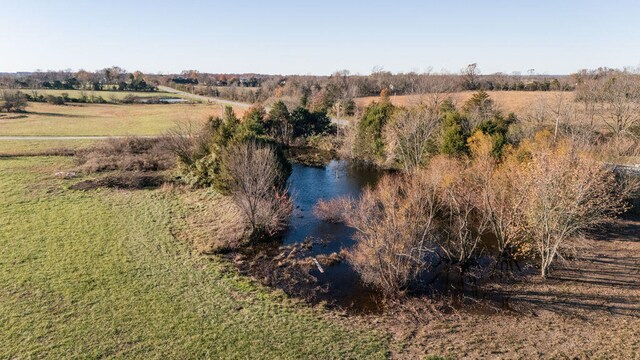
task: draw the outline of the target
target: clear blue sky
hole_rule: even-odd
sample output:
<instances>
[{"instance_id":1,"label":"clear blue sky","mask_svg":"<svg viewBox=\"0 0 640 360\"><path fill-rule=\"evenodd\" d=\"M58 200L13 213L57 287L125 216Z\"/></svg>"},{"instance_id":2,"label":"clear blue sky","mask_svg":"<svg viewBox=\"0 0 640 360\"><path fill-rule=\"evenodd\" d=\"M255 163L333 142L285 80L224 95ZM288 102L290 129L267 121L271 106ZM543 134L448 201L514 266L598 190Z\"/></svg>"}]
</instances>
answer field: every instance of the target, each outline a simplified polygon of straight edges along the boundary
<instances>
[{"instance_id":1,"label":"clear blue sky","mask_svg":"<svg viewBox=\"0 0 640 360\"><path fill-rule=\"evenodd\" d=\"M94 70L113 65L145 72L178 72L187 68L210 72L249 72L279 74L328 74L336 70L348 69L353 73L368 74L375 65L396 72L449 69L456 72L469 63L476 62L483 73L535 70L539 73L565 74L582 68L640 66L640 1L518 0L385 1L283 0L262 1L236 0L214 1L176 0L121 1L101 0L46 1L42 0L18 1L2 0L0 7L0 72L57 69L81 69Z\"/></svg>"}]
</instances>

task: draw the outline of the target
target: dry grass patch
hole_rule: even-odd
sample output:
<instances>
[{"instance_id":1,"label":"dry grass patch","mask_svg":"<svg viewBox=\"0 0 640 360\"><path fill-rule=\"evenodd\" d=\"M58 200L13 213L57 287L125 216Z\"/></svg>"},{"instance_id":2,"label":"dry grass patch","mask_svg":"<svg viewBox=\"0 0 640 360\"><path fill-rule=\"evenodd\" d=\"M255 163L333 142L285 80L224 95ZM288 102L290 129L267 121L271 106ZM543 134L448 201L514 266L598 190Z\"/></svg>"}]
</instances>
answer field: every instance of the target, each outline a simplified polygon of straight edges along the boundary
<instances>
[{"instance_id":1,"label":"dry grass patch","mask_svg":"<svg viewBox=\"0 0 640 360\"><path fill-rule=\"evenodd\" d=\"M153 138L127 137L129 138L115 138L106 140L98 143L86 149L79 151L77 159L81 170L88 172L98 172L118 170L123 171L160 171L172 168L176 162L175 155L172 153L167 145L167 139L161 137Z\"/></svg>"},{"instance_id":2,"label":"dry grass patch","mask_svg":"<svg viewBox=\"0 0 640 360\"><path fill-rule=\"evenodd\" d=\"M174 127L176 122L181 121L205 122L209 116L218 114L221 106L202 104L132 104L125 105L103 104L77 104L60 106L43 103L29 103L25 116L10 118L0 118L0 135L5 136L111 136L142 135L159 135Z\"/></svg>"},{"instance_id":3,"label":"dry grass patch","mask_svg":"<svg viewBox=\"0 0 640 360\"><path fill-rule=\"evenodd\" d=\"M487 91L491 98L505 113L513 112L520 116L524 115L535 103L540 101L541 99L548 103L552 103L555 98L560 94L565 93L572 101L574 97L573 93L562 92L558 91ZM390 99L393 104L397 106L408 106L417 105L426 100L429 95L402 95L400 96L391 96ZM450 97L455 104L461 105L471 98L474 93L473 91L462 91L464 92L448 93L442 97ZM379 101L379 97L364 97L355 99L357 107L365 107L373 101Z\"/></svg>"},{"instance_id":4,"label":"dry grass patch","mask_svg":"<svg viewBox=\"0 0 640 360\"><path fill-rule=\"evenodd\" d=\"M228 251L240 247L248 237L250 233L243 214L230 198L221 195L211 190L192 191L181 187L168 190L180 192L186 211L185 222L186 226L178 227L177 236L192 244L198 252L206 254Z\"/></svg>"}]
</instances>

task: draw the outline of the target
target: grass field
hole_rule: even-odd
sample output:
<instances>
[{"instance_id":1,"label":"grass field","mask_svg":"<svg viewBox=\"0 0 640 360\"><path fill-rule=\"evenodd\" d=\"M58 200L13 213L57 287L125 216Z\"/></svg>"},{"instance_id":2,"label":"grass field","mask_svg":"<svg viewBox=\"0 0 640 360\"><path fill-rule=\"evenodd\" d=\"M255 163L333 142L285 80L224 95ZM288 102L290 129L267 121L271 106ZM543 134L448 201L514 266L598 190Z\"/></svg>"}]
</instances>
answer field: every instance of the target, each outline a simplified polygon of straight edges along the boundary
<instances>
[{"instance_id":1,"label":"grass field","mask_svg":"<svg viewBox=\"0 0 640 360\"><path fill-rule=\"evenodd\" d=\"M66 93L71 98L77 99L82 97L83 95L89 97L93 96L96 97L100 96L110 102L112 99L121 100L128 95L132 95L138 97L150 97L187 98L181 95L158 91L156 92L142 92L120 91L101 91L79 90L62 90L40 89L22 89L21 92L31 95L41 95L48 96L46 95L61 96Z\"/></svg>"},{"instance_id":2,"label":"grass field","mask_svg":"<svg viewBox=\"0 0 640 360\"><path fill-rule=\"evenodd\" d=\"M0 156L15 155L25 155L42 153L54 149L79 149L90 145L96 142L97 140L86 139L72 140L56 140L58 139L50 140L4 140L0 141Z\"/></svg>"},{"instance_id":3,"label":"grass field","mask_svg":"<svg viewBox=\"0 0 640 360\"><path fill-rule=\"evenodd\" d=\"M42 103L29 103L26 114L0 114L0 136L71 136L158 135L175 126L176 122L193 121L205 121L209 115L221 115L221 105L196 104L126 105L102 104L78 104L59 106Z\"/></svg>"},{"instance_id":4,"label":"grass field","mask_svg":"<svg viewBox=\"0 0 640 360\"><path fill-rule=\"evenodd\" d=\"M535 102L541 99L550 104L560 94L564 94L568 99L572 101L574 96L573 93L568 92L550 91L489 91L487 92L499 107L506 113L513 112L520 116L524 114ZM406 95L402 96L390 96L391 100L394 105L407 106L418 104L427 97L421 95ZM461 106L465 101L471 97L474 92L468 91L447 94L457 106ZM363 107L374 101L378 101L380 97L365 97L354 99L357 105Z\"/></svg>"},{"instance_id":5,"label":"grass field","mask_svg":"<svg viewBox=\"0 0 640 360\"><path fill-rule=\"evenodd\" d=\"M222 260L195 255L188 245L174 238L173 227L184 218L184 208L179 196L169 191L98 191L82 192L66 189L74 181L54 178L55 171L70 167L70 159L26 157L0 160L0 339L0 358L200 358L384 358L387 354L387 339L378 334L347 328L344 323L324 317L320 311L292 302L279 293L270 291L231 271Z\"/></svg>"}]
</instances>

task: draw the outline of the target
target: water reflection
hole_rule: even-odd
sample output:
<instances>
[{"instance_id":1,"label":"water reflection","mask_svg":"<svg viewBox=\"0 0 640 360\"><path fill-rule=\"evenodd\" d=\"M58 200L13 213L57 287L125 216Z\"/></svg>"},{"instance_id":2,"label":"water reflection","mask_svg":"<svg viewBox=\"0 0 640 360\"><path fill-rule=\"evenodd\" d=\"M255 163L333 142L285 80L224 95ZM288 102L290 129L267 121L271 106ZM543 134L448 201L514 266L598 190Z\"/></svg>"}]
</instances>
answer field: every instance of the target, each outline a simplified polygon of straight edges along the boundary
<instances>
[{"instance_id":1,"label":"water reflection","mask_svg":"<svg viewBox=\"0 0 640 360\"><path fill-rule=\"evenodd\" d=\"M308 238L317 239L319 243L312 248L310 255L330 254L352 246L354 230L342 224L330 223L321 220L313 214L313 207L320 200L328 200L345 196L357 198L366 187L375 185L382 175L381 171L365 168L352 166L344 160L332 160L324 167L311 167L294 163L289 182L294 204L294 211L288 229L283 236L284 245L289 245L301 242ZM374 292L362 285L357 275L345 261L325 269L324 274L314 268L311 274L318 279L320 285L326 288L325 298L320 300L325 300L336 305L357 310L365 310L370 311L377 306Z\"/></svg>"}]
</instances>

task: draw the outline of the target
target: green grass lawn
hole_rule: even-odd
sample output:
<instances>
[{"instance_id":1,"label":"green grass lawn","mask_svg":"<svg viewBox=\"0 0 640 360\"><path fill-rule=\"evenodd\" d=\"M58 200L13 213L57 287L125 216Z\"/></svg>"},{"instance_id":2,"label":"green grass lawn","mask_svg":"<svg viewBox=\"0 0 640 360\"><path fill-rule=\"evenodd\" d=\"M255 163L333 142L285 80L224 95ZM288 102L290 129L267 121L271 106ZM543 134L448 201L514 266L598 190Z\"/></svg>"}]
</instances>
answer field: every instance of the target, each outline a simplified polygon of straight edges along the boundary
<instances>
[{"instance_id":1,"label":"green grass lawn","mask_svg":"<svg viewBox=\"0 0 640 360\"><path fill-rule=\"evenodd\" d=\"M112 104L76 104L61 106L39 103L29 103L26 114L0 114L0 136L73 136L144 135L159 135L171 128L178 122L192 121L203 122L211 115L220 115L222 111L220 105L197 104L161 104L157 105L145 104L116 105Z\"/></svg>"},{"instance_id":2,"label":"green grass lawn","mask_svg":"<svg viewBox=\"0 0 640 360\"><path fill-rule=\"evenodd\" d=\"M85 139L72 140L66 139L55 139L51 140L47 139L41 140L0 140L0 156L5 155L15 155L36 154L40 154L49 150L54 149L66 148L67 149L77 149L89 146L99 140Z\"/></svg>"},{"instance_id":3,"label":"green grass lawn","mask_svg":"<svg viewBox=\"0 0 640 360\"><path fill-rule=\"evenodd\" d=\"M172 237L173 228L183 219L185 209L178 194L160 190L132 191L103 190L87 192L69 190L68 186L77 180L63 180L54 177L55 171L71 167L71 160L57 157L26 157L0 160L0 358L96 358L100 357L139 358L378 358L387 356L387 340L378 334L350 328L325 316L323 312L289 300L283 295L272 292L239 275L222 260L194 254L190 246Z\"/></svg>"}]
</instances>

